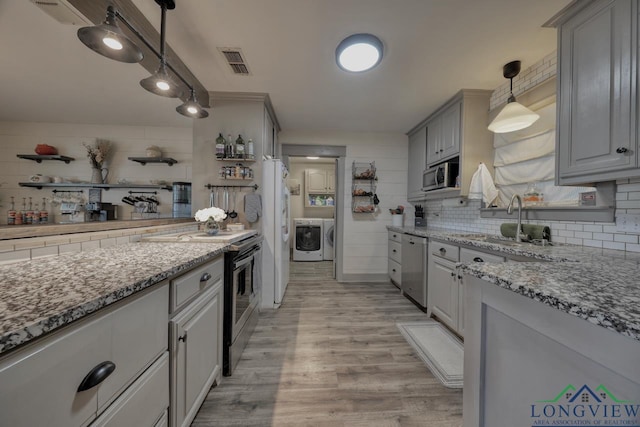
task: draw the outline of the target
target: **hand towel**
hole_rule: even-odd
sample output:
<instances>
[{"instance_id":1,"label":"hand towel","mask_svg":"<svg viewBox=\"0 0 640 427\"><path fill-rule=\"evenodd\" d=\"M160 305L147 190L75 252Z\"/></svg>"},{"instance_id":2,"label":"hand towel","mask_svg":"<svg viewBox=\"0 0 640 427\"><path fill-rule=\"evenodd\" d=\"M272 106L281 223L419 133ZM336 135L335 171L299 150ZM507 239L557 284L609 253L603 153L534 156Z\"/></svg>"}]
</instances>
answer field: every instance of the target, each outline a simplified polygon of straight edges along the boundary
<instances>
[{"instance_id":1,"label":"hand towel","mask_svg":"<svg viewBox=\"0 0 640 427\"><path fill-rule=\"evenodd\" d=\"M551 233L550 232L550 227L541 225L527 224L522 224L522 230L523 234L528 235L532 239L536 240L541 239L550 240ZM517 225L516 223L503 223L500 227L501 234L505 237L515 237L516 233Z\"/></svg>"},{"instance_id":2,"label":"hand towel","mask_svg":"<svg viewBox=\"0 0 640 427\"><path fill-rule=\"evenodd\" d=\"M486 206L488 206L495 200L498 195L498 191L495 186L491 175L486 167L483 163L480 163L478 169L472 177L468 195L468 199L480 199L484 201Z\"/></svg>"},{"instance_id":3,"label":"hand towel","mask_svg":"<svg viewBox=\"0 0 640 427\"><path fill-rule=\"evenodd\" d=\"M245 205L244 210L246 219L250 223L254 223L258 221L258 217L262 215L262 209L261 196L258 194L252 193L244 195L244 201Z\"/></svg>"}]
</instances>

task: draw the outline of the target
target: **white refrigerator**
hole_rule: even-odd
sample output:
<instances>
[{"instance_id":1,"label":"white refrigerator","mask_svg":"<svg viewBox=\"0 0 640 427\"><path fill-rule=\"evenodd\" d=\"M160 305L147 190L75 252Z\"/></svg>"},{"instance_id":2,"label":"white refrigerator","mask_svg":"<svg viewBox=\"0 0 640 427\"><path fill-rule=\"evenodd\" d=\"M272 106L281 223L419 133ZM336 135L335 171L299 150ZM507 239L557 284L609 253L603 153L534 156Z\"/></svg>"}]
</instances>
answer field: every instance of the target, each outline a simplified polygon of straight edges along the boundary
<instances>
[{"instance_id":1,"label":"white refrigerator","mask_svg":"<svg viewBox=\"0 0 640 427\"><path fill-rule=\"evenodd\" d=\"M289 279L289 256L290 250L289 237L291 229L290 208L290 193L285 181L288 174L286 166L278 159L269 159L263 161L262 200L262 227L264 238L262 250L262 275L261 308L266 309L275 309L281 305Z\"/></svg>"}]
</instances>

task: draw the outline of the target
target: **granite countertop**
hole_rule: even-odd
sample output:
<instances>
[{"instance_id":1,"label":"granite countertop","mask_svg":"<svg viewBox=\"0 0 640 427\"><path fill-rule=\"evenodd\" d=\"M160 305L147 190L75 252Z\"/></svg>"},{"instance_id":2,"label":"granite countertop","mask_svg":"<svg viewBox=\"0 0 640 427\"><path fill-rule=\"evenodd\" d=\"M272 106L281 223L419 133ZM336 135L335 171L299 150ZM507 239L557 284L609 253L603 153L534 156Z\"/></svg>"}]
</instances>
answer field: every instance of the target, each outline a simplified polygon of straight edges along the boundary
<instances>
[{"instance_id":1,"label":"granite countertop","mask_svg":"<svg viewBox=\"0 0 640 427\"><path fill-rule=\"evenodd\" d=\"M106 248L39 259L17 264L0 265L0 354L56 329L93 312L222 254L228 245L223 243L150 243L133 243Z\"/></svg>"},{"instance_id":2,"label":"granite countertop","mask_svg":"<svg viewBox=\"0 0 640 427\"><path fill-rule=\"evenodd\" d=\"M470 247L500 252L504 254L532 258L541 262L499 263L481 263L459 264L464 272L593 323L633 339L640 340L640 285L637 280L640 275L640 254L614 250L569 245L539 246L528 244L513 246L479 240L473 235L482 234L451 230L405 227L388 227L389 230L456 243Z\"/></svg>"}]
</instances>

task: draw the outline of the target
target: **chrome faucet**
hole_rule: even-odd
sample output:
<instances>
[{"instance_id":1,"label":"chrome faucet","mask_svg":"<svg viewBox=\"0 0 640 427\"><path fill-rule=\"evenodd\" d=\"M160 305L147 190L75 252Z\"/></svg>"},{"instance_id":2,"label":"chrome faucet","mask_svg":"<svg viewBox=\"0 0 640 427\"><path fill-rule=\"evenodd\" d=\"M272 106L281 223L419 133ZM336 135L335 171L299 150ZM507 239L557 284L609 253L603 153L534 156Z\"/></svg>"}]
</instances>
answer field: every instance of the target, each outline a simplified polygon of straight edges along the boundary
<instances>
[{"instance_id":1,"label":"chrome faucet","mask_svg":"<svg viewBox=\"0 0 640 427\"><path fill-rule=\"evenodd\" d=\"M514 194L511 199L509 204L507 208L507 214L511 215L513 212L514 199L518 201L518 217L516 234L515 238L516 242L528 241L529 239L522 231L521 217L522 209L522 199L518 194Z\"/></svg>"}]
</instances>

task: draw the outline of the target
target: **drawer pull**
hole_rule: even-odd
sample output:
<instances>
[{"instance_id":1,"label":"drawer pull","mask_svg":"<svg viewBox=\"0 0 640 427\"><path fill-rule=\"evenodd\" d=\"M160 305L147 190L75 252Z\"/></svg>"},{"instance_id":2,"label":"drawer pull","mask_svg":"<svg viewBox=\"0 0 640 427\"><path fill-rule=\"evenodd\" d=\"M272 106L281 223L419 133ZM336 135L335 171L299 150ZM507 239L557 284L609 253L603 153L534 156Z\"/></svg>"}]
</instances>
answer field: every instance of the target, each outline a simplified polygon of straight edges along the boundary
<instances>
[{"instance_id":1,"label":"drawer pull","mask_svg":"<svg viewBox=\"0 0 640 427\"><path fill-rule=\"evenodd\" d=\"M446 254L446 249L442 247L442 248L439 249L439 252L442 254Z\"/></svg>"},{"instance_id":2,"label":"drawer pull","mask_svg":"<svg viewBox=\"0 0 640 427\"><path fill-rule=\"evenodd\" d=\"M413 241L409 241L410 244L414 245L416 243Z\"/></svg>"},{"instance_id":3,"label":"drawer pull","mask_svg":"<svg viewBox=\"0 0 640 427\"><path fill-rule=\"evenodd\" d=\"M479 257L476 257L472 260L475 262L484 262L484 260L483 259Z\"/></svg>"},{"instance_id":4,"label":"drawer pull","mask_svg":"<svg viewBox=\"0 0 640 427\"><path fill-rule=\"evenodd\" d=\"M82 381L77 390L79 392L85 391L90 389L96 386L102 382L115 370L116 366L113 362L109 361L104 361L93 368L85 377Z\"/></svg>"},{"instance_id":5,"label":"drawer pull","mask_svg":"<svg viewBox=\"0 0 640 427\"><path fill-rule=\"evenodd\" d=\"M211 274L207 272L205 272L202 276L200 280L201 282L205 282L211 279Z\"/></svg>"},{"instance_id":6,"label":"drawer pull","mask_svg":"<svg viewBox=\"0 0 640 427\"><path fill-rule=\"evenodd\" d=\"M179 341L181 341L185 343L187 342L187 332L185 331L184 335L179 337L178 340Z\"/></svg>"},{"instance_id":7,"label":"drawer pull","mask_svg":"<svg viewBox=\"0 0 640 427\"><path fill-rule=\"evenodd\" d=\"M397 269L392 269L392 273L393 271L395 274L396 270Z\"/></svg>"},{"instance_id":8,"label":"drawer pull","mask_svg":"<svg viewBox=\"0 0 640 427\"><path fill-rule=\"evenodd\" d=\"M621 154L629 152L627 151L629 150L625 147L619 147L616 149L616 153Z\"/></svg>"},{"instance_id":9,"label":"drawer pull","mask_svg":"<svg viewBox=\"0 0 640 427\"><path fill-rule=\"evenodd\" d=\"M393 249L392 252L395 253L398 251L395 249Z\"/></svg>"},{"instance_id":10,"label":"drawer pull","mask_svg":"<svg viewBox=\"0 0 640 427\"><path fill-rule=\"evenodd\" d=\"M457 275L453 272L450 273L451 277L455 277Z\"/></svg>"}]
</instances>

